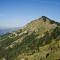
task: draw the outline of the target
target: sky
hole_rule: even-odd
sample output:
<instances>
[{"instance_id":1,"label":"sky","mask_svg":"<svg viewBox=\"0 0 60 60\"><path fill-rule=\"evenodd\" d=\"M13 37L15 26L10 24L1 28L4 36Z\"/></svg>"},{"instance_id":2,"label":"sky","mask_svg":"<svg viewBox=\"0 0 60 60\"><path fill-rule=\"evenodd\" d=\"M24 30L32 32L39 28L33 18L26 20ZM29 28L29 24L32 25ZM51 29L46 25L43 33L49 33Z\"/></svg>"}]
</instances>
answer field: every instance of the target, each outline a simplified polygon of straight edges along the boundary
<instances>
[{"instance_id":1,"label":"sky","mask_svg":"<svg viewBox=\"0 0 60 60\"><path fill-rule=\"evenodd\" d=\"M60 22L60 0L0 0L0 28L8 28L17 27L21 27L28 23L29 22L33 20L41 17L42 16L46 16L58 22Z\"/></svg>"}]
</instances>

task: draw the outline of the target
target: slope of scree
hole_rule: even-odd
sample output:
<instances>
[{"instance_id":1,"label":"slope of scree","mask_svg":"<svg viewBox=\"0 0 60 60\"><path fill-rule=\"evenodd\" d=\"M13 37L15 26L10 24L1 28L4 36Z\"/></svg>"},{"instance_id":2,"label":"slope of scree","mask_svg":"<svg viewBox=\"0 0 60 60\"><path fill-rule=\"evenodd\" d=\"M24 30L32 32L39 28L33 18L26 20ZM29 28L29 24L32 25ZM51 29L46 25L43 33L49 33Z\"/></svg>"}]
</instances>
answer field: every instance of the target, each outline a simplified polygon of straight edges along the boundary
<instances>
[{"instance_id":1,"label":"slope of scree","mask_svg":"<svg viewBox=\"0 0 60 60\"><path fill-rule=\"evenodd\" d=\"M0 37L0 60L5 60L3 59L8 60L59 60L60 58L60 23L54 21L50 19L45 16L42 16L42 17L35 20L29 23L23 28L18 30L18 31L10 33L5 34L1 36Z\"/></svg>"}]
</instances>

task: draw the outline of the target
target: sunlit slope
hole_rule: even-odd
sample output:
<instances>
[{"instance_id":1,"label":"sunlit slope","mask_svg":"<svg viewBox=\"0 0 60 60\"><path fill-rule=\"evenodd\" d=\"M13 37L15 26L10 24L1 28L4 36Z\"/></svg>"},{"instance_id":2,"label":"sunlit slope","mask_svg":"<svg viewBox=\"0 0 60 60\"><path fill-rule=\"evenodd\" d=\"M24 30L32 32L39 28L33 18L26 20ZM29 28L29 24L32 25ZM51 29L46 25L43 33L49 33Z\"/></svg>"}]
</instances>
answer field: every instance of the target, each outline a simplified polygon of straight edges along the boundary
<instances>
[{"instance_id":1,"label":"sunlit slope","mask_svg":"<svg viewBox=\"0 0 60 60\"><path fill-rule=\"evenodd\" d=\"M15 32L8 33L1 36L0 37L0 60L4 60L2 59L9 60L24 60L22 59L27 60L59 60L60 58L60 23L54 21L44 16L42 16L42 17L32 21L26 25L26 26L21 29L20 29Z\"/></svg>"}]
</instances>

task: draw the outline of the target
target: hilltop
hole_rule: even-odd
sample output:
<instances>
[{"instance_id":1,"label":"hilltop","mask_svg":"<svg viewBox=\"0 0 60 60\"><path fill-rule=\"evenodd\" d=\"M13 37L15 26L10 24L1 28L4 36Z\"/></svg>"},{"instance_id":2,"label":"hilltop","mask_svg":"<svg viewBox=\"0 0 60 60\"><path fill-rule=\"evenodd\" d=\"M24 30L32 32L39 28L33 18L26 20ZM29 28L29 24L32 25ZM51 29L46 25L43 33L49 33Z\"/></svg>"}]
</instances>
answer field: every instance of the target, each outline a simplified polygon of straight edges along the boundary
<instances>
[{"instance_id":1,"label":"hilltop","mask_svg":"<svg viewBox=\"0 0 60 60\"><path fill-rule=\"evenodd\" d=\"M55 22L55 21L45 16L42 16L42 17L32 21L26 25L26 26L22 28L17 30L17 31L5 34L1 36L0 37L0 60L4 60L2 59L9 60L60 60L60 23L59 22Z\"/></svg>"}]
</instances>

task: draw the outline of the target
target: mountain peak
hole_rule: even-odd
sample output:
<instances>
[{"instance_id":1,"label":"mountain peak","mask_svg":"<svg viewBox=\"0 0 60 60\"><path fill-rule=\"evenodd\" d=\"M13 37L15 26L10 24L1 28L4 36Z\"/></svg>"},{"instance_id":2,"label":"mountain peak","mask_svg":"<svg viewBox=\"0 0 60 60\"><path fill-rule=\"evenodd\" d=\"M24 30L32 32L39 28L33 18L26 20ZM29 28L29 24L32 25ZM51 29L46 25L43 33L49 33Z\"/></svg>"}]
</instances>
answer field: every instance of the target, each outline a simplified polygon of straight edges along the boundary
<instances>
[{"instance_id":1,"label":"mountain peak","mask_svg":"<svg viewBox=\"0 0 60 60\"><path fill-rule=\"evenodd\" d=\"M47 20L52 20L50 19L46 16L45 16L40 17L44 20L49 19Z\"/></svg>"},{"instance_id":2,"label":"mountain peak","mask_svg":"<svg viewBox=\"0 0 60 60\"><path fill-rule=\"evenodd\" d=\"M46 21L47 17L45 16L40 17L45 21Z\"/></svg>"},{"instance_id":3,"label":"mountain peak","mask_svg":"<svg viewBox=\"0 0 60 60\"><path fill-rule=\"evenodd\" d=\"M42 16L41 18L48 18L46 16Z\"/></svg>"},{"instance_id":4,"label":"mountain peak","mask_svg":"<svg viewBox=\"0 0 60 60\"><path fill-rule=\"evenodd\" d=\"M37 19L33 21L28 24L26 25L28 26L21 28L23 29L18 30L15 32L5 34L1 36L0 37L0 60L60 60L60 25L58 26L56 22L50 19L45 16L41 16L43 17ZM53 57L57 56L56 57L56 58Z\"/></svg>"},{"instance_id":5,"label":"mountain peak","mask_svg":"<svg viewBox=\"0 0 60 60\"><path fill-rule=\"evenodd\" d=\"M38 20L43 20L41 21L47 22L47 21L51 23L51 24L55 24L60 25L60 23L53 20L45 16L41 16Z\"/></svg>"},{"instance_id":6,"label":"mountain peak","mask_svg":"<svg viewBox=\"0 0 60 60\"><path fill-rule=\"evenodd\" d=\"M49 18L45 16L41 16L38 20L43 20L45 22L47 20L51 20Z\"/></svg>"}]
</instances>

